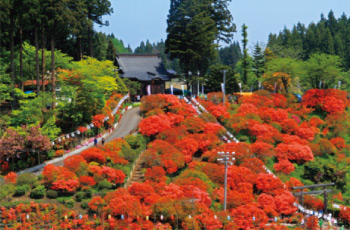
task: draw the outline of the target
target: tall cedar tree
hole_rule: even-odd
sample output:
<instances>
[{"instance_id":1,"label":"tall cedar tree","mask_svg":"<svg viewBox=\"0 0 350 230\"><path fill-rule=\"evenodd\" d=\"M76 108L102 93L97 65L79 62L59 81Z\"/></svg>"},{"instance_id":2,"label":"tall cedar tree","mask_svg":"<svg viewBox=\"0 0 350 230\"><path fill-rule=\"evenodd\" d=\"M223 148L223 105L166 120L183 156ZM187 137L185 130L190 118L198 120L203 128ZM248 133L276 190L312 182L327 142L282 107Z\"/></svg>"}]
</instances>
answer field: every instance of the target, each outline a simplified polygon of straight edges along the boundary
<instances>
[{"instance_id":1,"label":"tall cedar tree","mask_svg":"<svg viewBox=\"0 0 350 230\"><path fill-rule=\"evenodd\" d=\"M195 73L199 71L204 74L207 70L211 61L215 58L217 45L213 42L216 40L221 40L228 42L231 40L235 27L232 21L232 16L228 10L227 7L230 0L207 0L203 1L193 0L171 0L169 13L167 23L167 38L165 43L166 47L166 53L170 53L170 59L179 58L181 69L184 74L188 85L190 81L188 71Z\"/></svg>"},{"instance_id":2,"label":"tall cedar tree","mask_svg":"<svg viewBox=\"0 0 350 230\"><path fill-rule=\"evenodd\" d=\"M248 76L249 67L248 52L247 45L248 41L247 36L247 28L248 28L244 23L242 26L242 34L243 38L242 42L243 46L243 50L242 67L242 74L243 72L242 80L243 84L247 84Z\"/></svg>"},{"instance_id":3,"label":"tall cedar tree","mask_svg":"<svg viewBox=\"0 0 350 230\"><path fill-rule=\"evenodd\" d=\"M104 25L108 26L109 22L107 21L103 22L102 20L102 16L105 15L109 15L114 12L112 8L111 9L111 4L109 0L85 0L85 6L87 9L87 17L88 21L87 25L88 29L88 44L90 57L93 57L94 55L92 37L93 39L93 23L95 23L101 26Z\"/></svg>"}]
</instances>

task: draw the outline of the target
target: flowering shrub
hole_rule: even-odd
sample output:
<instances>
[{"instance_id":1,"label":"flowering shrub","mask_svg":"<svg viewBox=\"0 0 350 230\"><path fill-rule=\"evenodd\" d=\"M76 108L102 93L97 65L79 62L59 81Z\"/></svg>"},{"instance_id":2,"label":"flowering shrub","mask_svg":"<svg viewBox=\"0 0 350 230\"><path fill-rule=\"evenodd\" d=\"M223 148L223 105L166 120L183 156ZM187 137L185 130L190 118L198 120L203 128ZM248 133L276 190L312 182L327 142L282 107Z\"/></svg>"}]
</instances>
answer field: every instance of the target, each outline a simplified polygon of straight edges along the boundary
<instances>
[{"instance_id":1,"label":"flowering shrub","mask_svg":"<svg viewBox=\"0 0 350 230\"><path fill-rule=\"evenodd\" d=\"M93 118L92 122L95 127L97 128L101 128L103 125L103 121L105 116L102 114L96 114L98 115L94 115Z\"/></svg>"},{"instance_id":2,"label":"flowering shrub","mask_svg":"<svg viewBox=\"0 0 350 230\"><path fill-rule=\"evenodd\" d=\"M170 128L171 124L167 116L163 114L159 114L161 115L157 115L151 116L142 120L139 124L139 132L144 135L149 136L155 135L169 128Z\"/></svg>"},{"instance_id":3,"label":"flowering shrub","mask_svg":"<svg viewBox=\"0 0 350 230\"><path fill-rule=\"evenodd\" d=\"M279 172L283 172L284 173L289 174L295 170L295 169L294 165L289 161L287 160L282 160L280 161L274 165L274 167L275 171Z\"/></svg>"},{"instance_id":4,"label":"flowering shrub","mask_svg":"<svg viewBox=\"0 0 350 230\"><path fill-rule=\"evenodd\" d=\"M15 184L17 179L17 174L13 172L9 172L4 178L4 179L6 183L10 183Z\"/></svg>"},{"instance_id":5,"label":"flowering shrub","mask_svg":"<svg viewBox=\"0 0 350 230\"><path fill-rule=\"evenodd\" d=\"M86 150L82 151L81 156L83 158L88 162L92 162L92 161L100 163L105 163L106 161L106 159L104 151L98 148L94 147L93 147Z\"/></svg>"}]
</instances>

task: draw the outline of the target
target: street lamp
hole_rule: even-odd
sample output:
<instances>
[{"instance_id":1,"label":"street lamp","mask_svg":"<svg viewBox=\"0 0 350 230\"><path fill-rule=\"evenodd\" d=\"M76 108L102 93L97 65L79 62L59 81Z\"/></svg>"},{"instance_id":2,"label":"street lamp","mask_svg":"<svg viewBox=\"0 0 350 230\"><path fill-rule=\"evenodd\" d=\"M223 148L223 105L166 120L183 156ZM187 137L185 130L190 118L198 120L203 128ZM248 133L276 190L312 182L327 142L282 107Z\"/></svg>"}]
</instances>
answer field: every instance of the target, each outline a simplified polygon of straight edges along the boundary
<instances>
[{"instance_id":1,"label":"street lamp","mask_svg":"<svg viewBox=\"0 0 350 230\"><path fill-rule=\"evenodd\" d=\"M223 90L222 88L223 92L223 106L225 103L225 88L226 76L226 72L229 70L223 70L221 71L223 74Z\"/></svg>"},{"instance_id":2,"label":"street lamp","mask_svg":"<svg viewBox=\"0 0 350 230\"><path fill-rule=\"evenodd\" d=\"M227 202L227 170L228 164L233 165L233 161L235 160L234 154L235 156L235 152L218 152L221 158L218 158L218 160L220 163L224 163L225 167L225 171L224 188L224 210L226 210Z\"/></svg>"}]
</instances>

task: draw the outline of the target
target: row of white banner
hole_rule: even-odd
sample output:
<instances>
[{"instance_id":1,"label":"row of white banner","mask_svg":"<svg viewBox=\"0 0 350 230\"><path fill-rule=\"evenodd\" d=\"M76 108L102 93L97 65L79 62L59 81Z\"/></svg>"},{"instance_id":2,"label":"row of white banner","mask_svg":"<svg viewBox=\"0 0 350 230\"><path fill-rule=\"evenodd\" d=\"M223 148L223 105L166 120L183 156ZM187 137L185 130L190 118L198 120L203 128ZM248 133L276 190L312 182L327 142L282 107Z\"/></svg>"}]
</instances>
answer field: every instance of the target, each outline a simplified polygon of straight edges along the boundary
<instances>
[{"instance_id":1,"label":"row of white banner","mask_svg":"<svg viewBox=\"0 0 350 230\"><path fill-rule=\"evenodd\" d=\"M79 135L82 133L78 130L68 134L67 134L63 136L56 138L53 142L52 140L52 145L55 145L55 141L61 142L63 140L75 137L75 135ZM117 105L111 113L111 114L109 115L113 117L114 115L119 109L122 104L129 96L129 94L127 94L119 101ZM90 124L85 127L88 129L88 130L94 127L93 123ZM104 122L110 119L110 117L109 116L105 116L103 120Z\"/></svg>"}]
</instances>

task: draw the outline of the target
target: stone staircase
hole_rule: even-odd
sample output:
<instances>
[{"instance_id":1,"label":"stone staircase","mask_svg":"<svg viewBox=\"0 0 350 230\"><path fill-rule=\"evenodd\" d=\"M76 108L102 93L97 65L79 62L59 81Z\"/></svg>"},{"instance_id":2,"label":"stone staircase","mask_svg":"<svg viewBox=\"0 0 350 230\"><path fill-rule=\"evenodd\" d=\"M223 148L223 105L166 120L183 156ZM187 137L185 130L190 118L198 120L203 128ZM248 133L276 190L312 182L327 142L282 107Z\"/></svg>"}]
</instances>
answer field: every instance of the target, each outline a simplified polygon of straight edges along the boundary
<instances>
[{"instance_id":1,"label":"stone staircase","mask_svg":"<svg viewBox=\"0 0 350 230\"><path fill-rule=\"evenodd\" d=\"M130 176L128 179L128 180L125 185L126 188L130 186L132 184L136 182L140 183L144 182L144 175L142 171L144 162L143 153L144 152L142 152L136 161L132 171L131 170Z\"/></svg>"}]
</instances>

